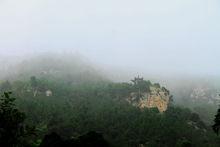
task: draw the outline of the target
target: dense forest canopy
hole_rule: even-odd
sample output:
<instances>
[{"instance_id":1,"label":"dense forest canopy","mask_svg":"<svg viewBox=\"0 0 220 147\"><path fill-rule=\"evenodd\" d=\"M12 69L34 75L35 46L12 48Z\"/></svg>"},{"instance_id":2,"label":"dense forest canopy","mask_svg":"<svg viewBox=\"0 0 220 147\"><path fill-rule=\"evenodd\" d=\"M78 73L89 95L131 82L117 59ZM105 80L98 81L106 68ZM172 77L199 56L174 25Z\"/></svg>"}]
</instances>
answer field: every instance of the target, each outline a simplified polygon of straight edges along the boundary
<instances>
[{"instance_id":1,"label":"dense forest canopy","mask_svg":"<svg viewBox=\"0 0 220 147\"><path fill-rule=\"evenodd\" d=\"M210 146L219 146L220 140L213 132L210 124L200 119L200 114L195 111L190 110L187 106L177 106L175 103L175 96L165 112L161 113L155 108L140 108L129 103L126 99L134 92L139 96L143 93L150 93L150 87L160 88L164 91L171 93L167 88L162 86L158 83L154 83L148 80L138 77L126 82L113 82L100 73L91 66L89 67L81 63L71 63L75 60L61 59L53 58L42 63L35 58L33 62L22 62L28 67L23 69L24 74L17 72L13 80L3 80L0 84L0 92L11 91L16 99L14 103L21 112L21 123L34 127L35 132L33 136L28 138L28 142L24 135L21 136L25 139L17 141L18 145L22 142L30 146L42 146L47 144L47 139L51 137L60 138L60 142L76 138L70 142L80 144L82 136L89 138L91 134L106 142L105 146L112 146L125 147L129 146L133 147L137 146L150 146L154 147L159 146L178 146L176 147L191 146L205 147ZM54 63L61 63L50 65L50 60ZM4 102L3 100L0 105L3 106ZM25 120L22 116L25 112ZM62 66L59 64L66 64Z\"/></svg>"}]
</instances>

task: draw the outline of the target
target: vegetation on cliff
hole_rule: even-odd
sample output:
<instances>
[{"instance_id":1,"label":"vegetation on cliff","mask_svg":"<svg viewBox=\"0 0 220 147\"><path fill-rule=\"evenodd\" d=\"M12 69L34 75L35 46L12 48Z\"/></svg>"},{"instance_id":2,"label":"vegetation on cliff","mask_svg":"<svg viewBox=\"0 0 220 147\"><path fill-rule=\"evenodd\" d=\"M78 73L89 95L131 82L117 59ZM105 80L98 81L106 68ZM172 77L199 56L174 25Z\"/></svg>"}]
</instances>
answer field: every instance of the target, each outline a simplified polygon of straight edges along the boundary
<instances>
[{"instance_id":1,"label":"vegetation on cliff","mask_svg":"<svg viewBox=\"0 0 220 147\"><path fill-rule=\"evenodd\" d=\"M153 93L157 94L162 92L170 98L170 92L159 84L154 84L141 78L137 78L130 82L126 82L120 83L116 82L112 82L101 76L99 72L94 71L91 73L84 70L74 72L73 68L59 72L45 68L47 70L43 72L38 72L41 66L36 63L36 74L30 72L26 72L27 76L19 74L12 80L2 80L0 83L0 92L4 94L0 107L1 118L0 123L0 135L4 140L1 139L3 145L8 142L13 143L13 146L19 147L28 146L33 147L40 146L47 146L47 143L54 143L49 139L59 138L59 144L76 144L80 143L82 138L89 138L96 135L97 139L108 144L108 146L118 147L153 146L151 147L163 146L167 147L174 146L180 147L185 146L196 146L200 147L215 146L220 146L219 138L213 132L211 126L206 125L200 118L199 115L186 108L180 107L173 105L167 105L167 110L160 114L156 107L139 107L139 105L133 105L133 103L138 102L143 99L145 94L153 95ZM11 99L5 91L13 91L13 95L16 99ZM12 113L5 113L5 100L7 100L7 106ZM132 96L132 105L127 99ZM7 130L11 131L13 135L7 135ZM12 121L15 127L8 126ZM32 135L30 130L34 131ZM154 92L151 91L153 86ZM26 127L28 126L36 126L34 127ZM16 104L17 108L13 105Z\"/></svg>"},{"instance_id":2,"label":"vegetation on cliff","mask_svg":"<svg viewBox=\"0 0 220 147\"><path fill-rule=\"evenodd\" d=\"M110 146L136 146L140 145L153 146L182 146L185 144L193 146L218 146L218 139L214 134L209 126L207 126L202 122L197 114L193 113L188 109L184 109L179 107L170 107L162 114L159 113L157 109L141 108L131 105L126 99L134 89L134 85L130 83L123 83L95 82L91 84L85 84L83 83L71 86L62 82L57 80L47 81L36 77L37 85L38 89L45 89L41 87L52 90L53 95L49 96L46 95L44 90L40 90L36 96L33 93L34 89L31 83L33 79L31 77L29 81L21 81L7 82L11 86L4 87L5 84L1 85L3 90L12 90L17 98L16 103L20 110L24 111L26 114L26 123L31 126L35 126L38 131L37 137L32 140L39 144L46 134L49 134L55 132L60 135L63 139L76 138L91 131L100 132L103 136Z\"/></svg>"}]
</instances>

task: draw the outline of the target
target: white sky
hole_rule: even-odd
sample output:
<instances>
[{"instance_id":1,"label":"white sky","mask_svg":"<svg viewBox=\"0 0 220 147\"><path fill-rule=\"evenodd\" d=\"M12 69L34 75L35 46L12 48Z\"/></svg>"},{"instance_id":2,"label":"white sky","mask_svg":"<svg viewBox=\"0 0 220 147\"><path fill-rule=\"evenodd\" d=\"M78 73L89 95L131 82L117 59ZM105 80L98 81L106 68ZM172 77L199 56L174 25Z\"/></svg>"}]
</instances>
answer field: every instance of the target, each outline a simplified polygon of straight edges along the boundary
<instances>
[{"instance_id":1,"label":"white sky","mask_svg":"<svg viewBox=\"0 0 220 147\"><path fill-rule=\"evenodd\" d=\"M0 0L0 54L22 54L27 52L71 50L79 52L88 57L96 62L108 65L122 67L135 67L146 72L170 73L182 73L220 75L220 1L218 0Z\"/></svg>"}]
</instances>

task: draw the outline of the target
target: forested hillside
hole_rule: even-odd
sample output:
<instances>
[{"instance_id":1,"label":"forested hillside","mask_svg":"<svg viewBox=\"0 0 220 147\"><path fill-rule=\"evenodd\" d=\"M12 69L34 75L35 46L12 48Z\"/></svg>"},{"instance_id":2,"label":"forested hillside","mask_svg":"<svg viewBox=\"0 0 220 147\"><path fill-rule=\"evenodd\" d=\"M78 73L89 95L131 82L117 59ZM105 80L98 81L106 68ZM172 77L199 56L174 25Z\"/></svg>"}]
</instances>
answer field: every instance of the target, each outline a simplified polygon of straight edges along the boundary
<instances>
[{"instance_id":1,"label":"forested hillside","mask_svg":"<svg viewBox=\"0 0 220 147\"><path fill-rule=\"evenodd\" d=\"M42 79L53 81L54 80L58 81L57 80L71 84L71 83L75 83L79 82L81 83L84 81L88 82L95 81L105 81L107 80L104 74L100 69L95 66L88 60L79 54L72 54L74 53L66 54L58 54L49 52L46 54L42 54L30 55L30 57L17 59L18 58L13 59L12 57L8 57L7 61L8 60L13 60L17 61L12 64L8 64L8 66L5 65L4 70L0 74L2 78L0 80L4 79L5 80L9 79L13 81L14 80L23 80L21 81L28 80L31 76L35 76ZM0 63L3 64L3 63L5 62Z\"/></svg>"},{"instance_id":2,"label":"forested hillside","mask_svg":"<svg viewBox=\"0 0 220 147\"><path fill-rule=\"evenodd\" d=\"M177 83L177 85L173 86L171 91L175 98L175 104L180 106L181 107L185 107L190 108L193 112L198 113L203 121L208 125L212 125L215 113L219 106L220 100L220 95L219 97L220 91L219 92L220 87L219 84L214 84L218 81L219 83L218 78L210 79L212 78L208 79L202 78L203 79L197 78L199 79L194 78L189 81L185 80L184 82L183 80L175 83Z\"/></svg>"},{"instance_id":3,"label":"forested hillside","mask_svg":"<svg viewBox=\"0 0 220 147\"><path fill-rule=\"evenodd\" d=\"M54 132L65 140L73 138L77 138L89 132L96 132L102 134L103 138L110 146L120 147L151 146L149 147L165 146L169 147L174 146L180 147L187 146L196 146L201 147L216 146L220 146L220 139L213 132L210 126L206 125L200 118L198 114L192 112L188 109L175 106L172 101L165 112L160 113L157 108L138 107L137 105L133 105L127 100L132 93L136 93L136 99L142 98L139 95L144 92L149 93L149 87L160 85L144 80L140 83L129 82L120 83L112 82L108 80L102 75L91 67L84 66L84 64L69 62L65 59L60 59L53 58L46 60L42 60L24 63L26 68L20 71L25 71L23 75L18 70L16 78L12 80L3 80L0 86L1 94L5 91L12 91L13 95L16 99L15 103L19 110L26 114L25 124L29 126L35 126L35 135L28 139L28 146L39 146L46 135ZM49 65L50 61L58 64ZM73 63L70 65L67 63Z\"/></svg>"}]
</instances>

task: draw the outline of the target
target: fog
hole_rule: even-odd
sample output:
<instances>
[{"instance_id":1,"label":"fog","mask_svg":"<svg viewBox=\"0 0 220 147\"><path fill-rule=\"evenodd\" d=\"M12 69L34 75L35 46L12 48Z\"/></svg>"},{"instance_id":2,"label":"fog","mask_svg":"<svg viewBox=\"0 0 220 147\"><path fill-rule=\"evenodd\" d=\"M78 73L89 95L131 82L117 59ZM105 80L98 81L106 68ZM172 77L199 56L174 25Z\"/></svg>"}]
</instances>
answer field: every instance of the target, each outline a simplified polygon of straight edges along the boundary
<instances>
[{"instance_id":1,"label":"fog","mask_svg":"<svg viewBox=\"0 0 220 147\"><path fill-rule=\"evenodd\" d=\"M208 147L220 147L219 135L220 127L220 61L220 0L73 0L0 0L0 147L58 147L62 146L87 147L163 147Z\"/></svg>"},{"instance_id":2,"label":"fog","mask_svg":"<svg viewBox=\"0 0 220 147\"><path fill-rule=\"evenodd\" d=\"M0 56L12 56L6 59L9 62L17 57L27 57L31 54L47 53L52 52L63 53L76 52L82 55L106 70L117 69L122 71L141 75L146 74L151 74L160 76L167 75L172 75L215 76L219 76L220 72L219 64L220 50L220 45L219 41L220 37L220 12L219 8L220 4L218 0L186 0L182 1L178 0L158 0L154 1L144 0L113 0L109 1L95 0L84 0L80 1L64 0L0 0Z\"/></svg>"}]
</instances>

